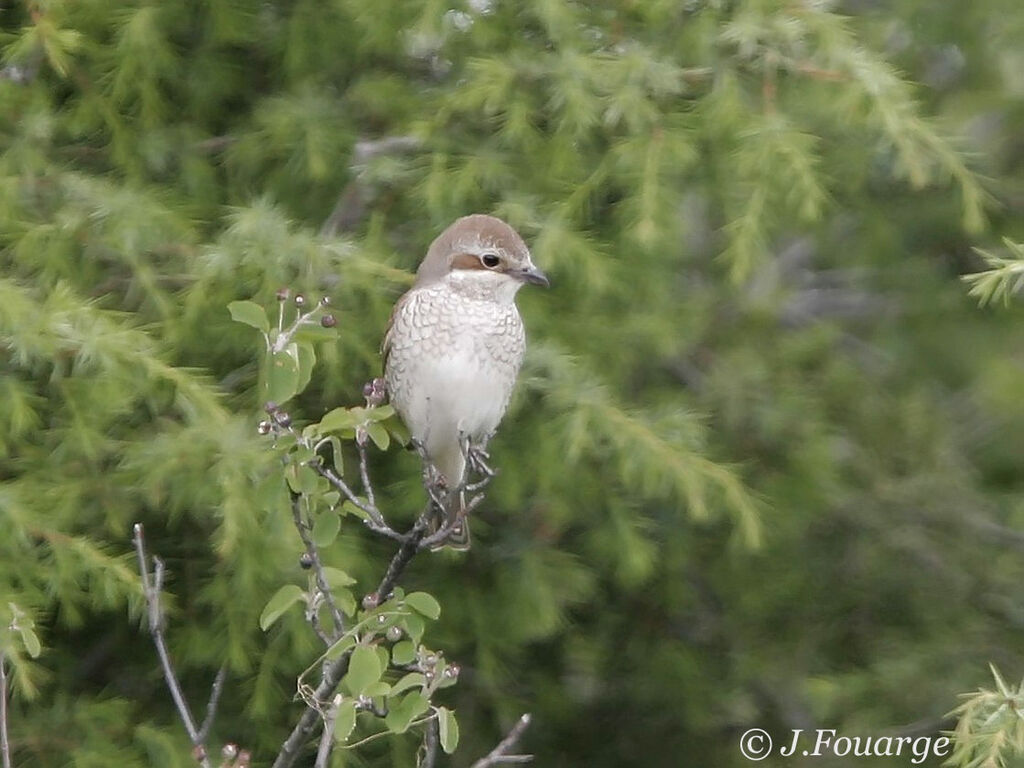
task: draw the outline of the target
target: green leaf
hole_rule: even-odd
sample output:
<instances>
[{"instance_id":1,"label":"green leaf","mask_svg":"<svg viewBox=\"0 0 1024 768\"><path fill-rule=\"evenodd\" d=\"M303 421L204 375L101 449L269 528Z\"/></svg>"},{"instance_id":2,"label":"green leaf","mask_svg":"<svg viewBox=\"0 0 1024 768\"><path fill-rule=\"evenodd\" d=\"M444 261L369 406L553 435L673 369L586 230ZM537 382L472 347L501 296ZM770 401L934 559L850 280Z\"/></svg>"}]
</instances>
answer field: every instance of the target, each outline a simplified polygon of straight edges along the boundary
<instances>
[{"instance_id":1,"label":"green leaf","mask_svg":"<svg viewBox=\"0 0 1024 768\"><path fill-rule=\"evenodd\" d=\"M346 634L327 649L324 655L326 659L331 660L338 658L346 651L350 648L355 645L356 641L351 634Z\"/></svg>"},{"instance_id":2,"label":"green leaf","mask_svg":"<svg viewBox=\"0 0 1024 768\"><path fill-rule=\"evenodd\" d=\"M18 630L21 636L22 641L28 654L33 658L38 658L41 652L41 645L37 635L31 627L18 625Z\"/></svg>"},{"instance_id":3,"label":"green leaf","mask_svg":"<svg viewBox=\"0 0 1024 768\"><path fill-rule=\"evenodd\" d=\"M365 511L351 501L347 500L342 504L341 511L344 514L351 514L363 520L368 520L369 516Z\"/></svg>"},{"instance_id":4,"label":"green leaf","mask_svg":"<svg viewBox=\"0 0 1024 768\"><path fill-rule=\"evenodd\" d=\"M336 588L345 587L355 584L356 580L352 578L349 574L339 569L331 567L324 567L323 571L328 584L332 590Z\"/></svg>"},{"instance_id":5,"label":"green leaf","mask_svg":"<svg viewBox=\"0 0 1024 768\"><path fill-rule=\"evenodd\" d=\"M265 400L271 401L281 404L293 397L298 392L299 374L297 352L293 343L287 350L271 354L266 377Z\"/></svg>"},{"instance_id":6,"label":"green leaf","mask_svg":"<svg viewBox=\"0 0 1024 768\"><path fill-rule=\"evenodd\" d=\"M297 343L297 350L298 372L297 388L296 392L302 392L308 384L311 378L312 371L316 361L316 357L314 349L309 343Z\"/></svg>"},{"instance_id":7,"label":"green leaf","mask_svg":"<svg viewBox=\"0 0 1024 768\"><path fill-rule=\"evenodd\" d=\"M339 533L341 521L339 516L335 511L329 510L320 514L315 521L311 535L313 542L319 547L326 547L333 543Z\"/></svg>"},{"instance_id":8,"label":"green leaf","mask_svg":"<svg viewBox=\"0 0 1024 768\"><path fill-rule=\"evenodd\" d=\"M336 713L334 737L335 741L344 744L349 738L355 727L356 721L356 702L351 699L342 702L339 706Z\"/></svg>"},{"instance_id":9,"label":"green leaf","mask_svg":"<svg viewBox=\"0 0 1024 768\"><path fill-rule=\"evenodd\" d=\"M265 631L287 610L296 602L305 600L306 596L304 591L296 585L290 584L281 587L271 598L262 611L259 621L261 629Z\"/></svg>"},{"instance_id":10,"label":"green leaf","mask_svg":"<svg viewBox=\"0 0 1024 768\"><path fill-rule=\"evenodd\" d=\"M382 670L386 670L390 663L390 653L387 647L383 645L377 645L375 648L380 664Z\"/></svg>"},{"instance_id":11,"label":"green leaf","mask_svg":"<svg viewBox=\"0 0 1024 768\"><path fill-rule=\"evenodd\" d=\"M398 680L391 688L391 695L395 695L413 687L421 687L425 685L426 681L424 675L418 672L410 672Z\"/></svg>"},{"instance_id":12,"label":"green leaf","mask_svg":"<svg viewBox=\"0 0 1024 768\"><path fill-rule=\"evenodd\" d=\"M350 692L356 696L363 695L368 688L379 680L383 671L378 654L373 647L365 645L358 645L354 650L350 659L348 671L344 680Z\"/></svg>"},{"instance_id":13,"label":"green leaf","mask_svg":"<svg viewBox=\"0 0 1024 768\"><path fill-rule=\"evenodd\" d=\"M269 332L269 322L263 308L254 302L250 301L233 301L228 306L229 311L233 320L243 323L259 330L265 333Z\"/></svg>"},{"instance_id":14,"label":"green leaf","mask_svg":"<svg viewBox=\"0 0 1024 768\"><path fill-rule=\"evenodd\" d=\"M309 494L315 491L317 486L318 477L314 471L307 466L303 466L295 464L290 464L285 470L285 476L288 484L295 493L304 494Z\"/></svg>"},{"instance_id":15,"label":"green leaf","mask_svg":"<svg viewBox=\"0 0 1024 768\"><path fill-rule=\"evenodd\" d=\"M346 428L352 428L359 422L349 409L339 407L332 410L325 414L321 419L319 425L319 429L321 433L337 431Z\"/></svg>"},{"instance_id":16,"label":"green leaf","mask_svg":"<svg viewBox=\"0 0 1024 768\"><path fill-rule=\"evenodd\" d=\"M388 696L392 691L391 685L383 681L377 681L369 686L363 694L370 697Z\"/></svg>"},{"instance_id":17,"label":"green leaf","mask_svg":"<svg viewBox=\"0 0 1024 768\"><path fill-rule=\"evenodd\" d=\"M431 595L425 592L413 592L405 597L405 604L428 618L435 620L439 618L441 611L441 607L437 600Z\"/></svg>"},{"instance_id":18,"label":"green leaf","mask_svg":"<svg viewBox=\"0 0 1024 768\"><path fill-rule=\"evenodd\" d=\"M403 625L409 637L414 644L418 644L422 639L425 629L425 624L422 618L414 613L403 618L401 625Z\"/></svg>"},{"instance_id":19,"label":"green leaf","mask_svg":"<svg viewBox=\"0 0 1024 768\"><path fill-rule=\"evenodd\" d=\"M394 645L392 651L392 658L395 664L408 664L416 659L415 645L410 640L403 640Z\"/></svg>"},{"instance_id":20,"label":"green leaf","mask_svg":"<svg viewBox=\"0 0 1024 768\"><path fill-rule=\"evenodd\" d=\"M451 754L456 750L459 739L459 727L454 712L444 707L438 707L438 723L440 744L443 750L446 754Z\"/></svg>"},{"instance_id":21,"label":"green leaf","mask_svg":"<svg viewBox=\"0 0 1024 768\"><path fill-rule=\"evenodd\" d=\"M332 593L339 608L343 613L349 616L354 616L357 611L357 606L355 598L351 590L343 588L332 588Z\"/></svg>"},{"instance_id":22,"label":"green leaf","mask_svg":"<svg viewBox=\"0 0 1024 768\"><path fill-rule=\"evenodd\" d=\"M411 442L411 434L403 422L395 415L384 423L386 427L394 439L398 441L401 445L406 446Z\"/></svg>"},{"instance_id":23,"label":"green leaf","mask_svg":"<svg viewBox=\"0 0 1024 768\"><path fill-rule=\"evenodd\" d=\"M426 712L429 707L429 700L419 691L412 691L406 695L397 703L389 702L389 711L384 723L392 733L402 733L406 731L414 719Z\"/></svg>"},{"instance_id":24,"label":"green leaf","mask_svg":"<svg viewBox=\"0 0 1024 768\"><path fill-rule=\"evenodd\" d=\"M390 443L390 437L388 431L382 424L371 421L364 426L370 438L381 451L386 451Z\"/></svg>"},{"instance_id":25,"label":"green leaf","mask_svg":"<svg viewBox=\"0 0 1024 768\"><path fill-rule=\"evenodd\" d=\"M394 408L389 404L375 407L367 411L366 416L370 421L377 422L390 418L395 412Z\"/></svg>"}]
</instances>

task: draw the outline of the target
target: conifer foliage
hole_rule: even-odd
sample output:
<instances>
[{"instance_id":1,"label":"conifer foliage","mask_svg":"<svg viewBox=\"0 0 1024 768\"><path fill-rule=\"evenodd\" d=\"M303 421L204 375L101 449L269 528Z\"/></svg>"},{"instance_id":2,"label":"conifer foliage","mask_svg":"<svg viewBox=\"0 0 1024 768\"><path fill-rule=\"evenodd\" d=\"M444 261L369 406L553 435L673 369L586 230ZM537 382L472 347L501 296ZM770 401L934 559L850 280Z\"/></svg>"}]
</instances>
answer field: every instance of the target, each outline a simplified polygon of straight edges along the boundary
<instances>
[{"instance_id":1,"label":"conifer foliage","mask_svg":"<svg viewBox=\"0 0 1024 768\"><path fill-rule=\"evenodd\" d=\"M545 765L695 765L745 765L734 736L749 727L883 729L914 721L938 731L958 692L978 687L988 663L1018 669L1021 495L1020 310L976 307L957 278L967 271L982 302L1007 299L1021 286L1020 51L1024 15L1012 0L959 4L802 0L651 0L647 2L367 0L34 0L0 7L0 649L9 755L19 765L193 766L197 762L150 637L156 615L198 727L214 679L223 687L206 742L213 763L271 765L305 717L311 725L292 745L297 765L317 761L322 720L334 732L321 766L470 765L509 735ZM498 473L474 513L474 548L467 556L419 551L381 595L377 588L427 503L418 457L373 385L387 314L432 238L455 217L476 211L500 214L522 232L555 288L519 300L531 340L514 405L491 449ZM143 570L161 589L144 591L132 532L145 531ZM967 711L977 721L1000 696L986 691ZM989 735L960 756L1000 754ZM336 672L329 698L311 696Z\"/></svg>"}]
</instances>

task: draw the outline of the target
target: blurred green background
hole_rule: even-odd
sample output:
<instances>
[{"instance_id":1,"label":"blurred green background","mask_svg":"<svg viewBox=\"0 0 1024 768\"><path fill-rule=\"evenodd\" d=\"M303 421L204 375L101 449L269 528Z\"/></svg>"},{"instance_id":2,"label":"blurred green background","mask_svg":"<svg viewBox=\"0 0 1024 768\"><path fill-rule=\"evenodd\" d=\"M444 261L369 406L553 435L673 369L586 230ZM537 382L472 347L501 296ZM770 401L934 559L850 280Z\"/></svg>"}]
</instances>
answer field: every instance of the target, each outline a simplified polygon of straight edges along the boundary
<instances>
[{"instance_id":1,"label":"blurred green background","mask_svg":"<svg viewBox=\"0 0 1024 768\"><path fill-rule=\"evenodd\" d=\"M758 726L784 740L790 729L836 728L843 735L936 735L960 694L988 681L990 660L1012 677L1024 674L1024 468L1024 314L1016 307L977 307L959 277L982 266L974 250L1024 238L1024 9L1018 1L552 0L182 0L46 0L0 4L0 626L21 610L35 621L43 652L31 660L16 631L0 630L0 647L13 671L11 742L16 766L185 766L193 764L144 627L129 530L144 521L151 550L168 560L169 638L185 686L198 709L222 660L231 667L213 743L238 742L267 766L302 708L292 701L295 678L319 652L299 610L262 634L257 616L280 584L304 579L289 511L260 489L281 470L256 430L261 341L227 315L228 301L251 298L270 307L280 286L333 300L341 341L323 350L310 388L288 409L299 423L360 400L363 382L379 373L378 348L390 309L432 238L457 215L498 213L521 231L555 287L520 294L531 345L515 402L492 448L501 474L475 518L472 552L419 557L403 583L436 594L444 613L430 640L466 670L441 701L459 712L463 746L445 765L470 766L526 710L535 716L523 744L541 766L743 766L739 734ZM371 456L383 508L405 525L424 503L415 456L395 450ZM350 521L324 557L371 588L392 548ZM414 738L392 738L334 755L334 766L413 766ZM870 759L809 758L804 764L873 764Z\"/></svg>"}]
</instances>

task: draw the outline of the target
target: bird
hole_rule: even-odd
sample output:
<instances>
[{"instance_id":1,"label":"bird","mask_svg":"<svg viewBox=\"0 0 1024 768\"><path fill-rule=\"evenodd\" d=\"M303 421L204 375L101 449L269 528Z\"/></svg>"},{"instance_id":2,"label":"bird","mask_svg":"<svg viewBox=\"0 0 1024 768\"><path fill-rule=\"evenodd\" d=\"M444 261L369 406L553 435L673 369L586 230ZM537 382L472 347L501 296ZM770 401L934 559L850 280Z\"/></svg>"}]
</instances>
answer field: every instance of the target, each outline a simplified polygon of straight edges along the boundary
<instances>
[{"instance_id":1,"label":"bird","mask_svg":"<svg viewBox=\"0 0 1024 768\"><path fill-rule=\"evenodd\" d=\"M414 285L396 301L383 341L384 379L390 403L404 422L416 444L436 470L448 495L443 512L451 531L442 545L461 550L469 548L469 530L461 491L471 446L483 450L505 414L523 358L526 340L524 326L514 298L525 284L549 287L549 279L532 261L530 250L515 229L501 219L483 213L459 217L432 242L417 271Z\"/></svg>"}]
</instances>

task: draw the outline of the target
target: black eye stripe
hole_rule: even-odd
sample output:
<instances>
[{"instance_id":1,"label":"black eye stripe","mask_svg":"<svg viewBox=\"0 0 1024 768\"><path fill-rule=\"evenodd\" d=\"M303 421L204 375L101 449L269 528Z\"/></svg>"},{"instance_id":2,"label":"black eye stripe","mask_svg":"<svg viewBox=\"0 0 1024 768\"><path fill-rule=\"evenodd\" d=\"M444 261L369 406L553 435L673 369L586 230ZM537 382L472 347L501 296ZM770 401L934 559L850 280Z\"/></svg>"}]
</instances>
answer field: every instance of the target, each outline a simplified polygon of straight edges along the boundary
<instances>
[{"instance_id":1,"label":"black eye stripe","mask_svg":"<svg viewBox=\"0 0 1024 768\"><path fill-rule=\"evenodd\" d=\"M496 268L500 263L500 258L496 254L490 253L481 255L480 259L482 264L486 267L490 269Z\"/></svg>"}]
</instances>

